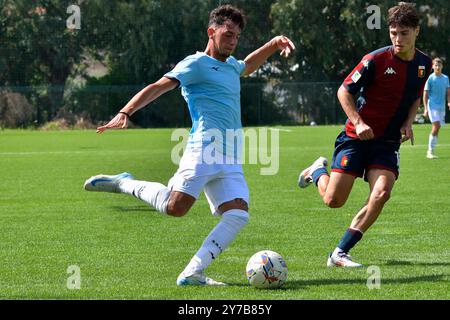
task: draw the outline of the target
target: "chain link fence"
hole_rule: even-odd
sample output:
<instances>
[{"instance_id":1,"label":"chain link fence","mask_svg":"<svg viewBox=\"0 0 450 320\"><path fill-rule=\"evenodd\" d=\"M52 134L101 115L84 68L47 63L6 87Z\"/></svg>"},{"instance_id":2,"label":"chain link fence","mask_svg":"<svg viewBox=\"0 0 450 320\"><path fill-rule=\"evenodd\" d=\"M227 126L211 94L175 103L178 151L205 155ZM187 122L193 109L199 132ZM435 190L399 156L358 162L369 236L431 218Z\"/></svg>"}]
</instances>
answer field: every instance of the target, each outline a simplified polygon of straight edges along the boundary
<instances>
[{"instance_id":1,"label":"chain link fence","mask_svg":"<svg viewBox=\"0 0 450 320\"><path fill-rule=\"evenodd\" d=\"M143 86L108 86L65 87L61 86L32 86L0 87L0 126L5 127L19 127L40 126L49 121L64 120L68 125L73 125L82 119L95 125L107 121L117 113ZM336 93L340 83L332 82L280 82L275 84L261 83L247 83L243 82L241 88L242 122L244 126L263 125L286 125L337 124L345 122L345 116L337 100ZM133 123L140 127L189 127L191 123L189 112L179 90L172 90L136 113L132 118ZM49 95L61 95L62 99L60 107L52 108Z\"/></svg>"}]
</instances>

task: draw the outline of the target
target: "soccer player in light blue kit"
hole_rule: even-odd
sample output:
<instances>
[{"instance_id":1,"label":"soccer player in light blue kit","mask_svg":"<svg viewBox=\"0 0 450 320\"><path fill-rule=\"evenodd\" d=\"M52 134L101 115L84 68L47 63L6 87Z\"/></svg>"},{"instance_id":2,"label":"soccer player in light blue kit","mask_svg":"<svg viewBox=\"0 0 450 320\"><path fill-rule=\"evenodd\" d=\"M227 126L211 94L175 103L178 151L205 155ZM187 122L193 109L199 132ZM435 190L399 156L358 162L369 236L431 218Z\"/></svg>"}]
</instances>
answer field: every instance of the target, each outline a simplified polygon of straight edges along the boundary
<instances>
[{"instance_id":1,"label":"soccer player in light blue kit","mask_svg":"<svg viewBox=\"0 0 450 320\"><path fill-rule=\"evenodd\" d=\"M434 159L438 157L434 154L434 150L437 144L438 135L441 125L445 125L445 112L446 96L447 98L447 105L450 110L450 85L448 76L442 73L443 64L441 58L435 58L433 61L433 65L434 73L431 74L428 79L425 86L423 98L424 110L424 116L429 118L432 125L432 130L429 136L428 148L426 157L430 159Z\"/></svg>"},{"instance_id":2,"label":"soccer player in light blue kit","mask_svg":"<svg viewBox=\"0 0 450 320\"><path fill-rule=\"evenodd\" d=\"M182 94L187 102L193 124L186 149L180 162L178 170L166 186L160 183L135 180L131 174L124 173L113 176L107 175L99 175L92 177L85 182L84 188L89 191L115 192L128 194L146 202L163 214L180 217L185 215L203 190L214 215L222 217L220 221L205 239L201 247L178 277L177 285L225 285L206 276L203 272L219 254L225 250L248 221L249 192L240 162L236 161L236 153L227 152L228 145L222 151L219 145L216 151L223 153L216 163L204 160L205 149L212 143L211 132L224 134L228 130L241 130L240 107L240 77L251 74L279 49L285 58L295 49L294 44L286 36L277 36L246 57L244 61L237 60L231 55L235 49L245 22L243 14L236 8L230 5L223 5L211 11L207 33L209 39L205 51L188 56L173 69L156 82L146 87L132 98L108 124L96 129L100 133L107 129L126 128L130 115L142 108L166 92L181 86ZM228 143L225 135L221 141Z\"/></svg>"}]
</instances>

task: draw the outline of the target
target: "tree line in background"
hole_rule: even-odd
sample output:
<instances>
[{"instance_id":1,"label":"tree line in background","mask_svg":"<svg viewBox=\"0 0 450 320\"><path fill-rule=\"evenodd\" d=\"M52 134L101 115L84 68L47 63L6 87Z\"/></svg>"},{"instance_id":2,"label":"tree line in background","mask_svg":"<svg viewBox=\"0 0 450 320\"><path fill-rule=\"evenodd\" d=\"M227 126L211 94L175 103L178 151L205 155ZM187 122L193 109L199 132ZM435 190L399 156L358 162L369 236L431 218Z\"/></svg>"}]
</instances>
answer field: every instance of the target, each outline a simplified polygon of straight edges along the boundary
<instances>
[{"instance_id":1,"label":"tree line in background","mask_svg":"<svg viewBox=\"0 0 450 320\"><path fill-rule=\"evenodd\" d=\"M275 35L284 34L293 40L297 48L292 57L285 61L275 54L269 62L251 76L242 79L242 117L244 125L276 124L304 124L313 120L318 123L338 123L344 119L336 98L336 90L344 78L366 53L390 44L386 23L387 9L397 2L384 0L374 2L351 0L250 0L223 1L211 0L138 0L78 0L0 0L0 126L12 127L38 125L57 119L64 119L70 123L82 120L92 124L108 120L140 89L159 78L187 55L204 50L207 40L206 30L209 12L219 4L230 3L244 10L247 18L247 25L241 37L235 56L241 59ZM450 21L450 2L446 0L415 1L422 19L417 47L432 57L439 56L447 62L450 55L450 28L446 21ZM190 125L188 112L178 91L174 90L137 113L132 120L140 126L186 126ZM366 9L373 4L380 8L381 29L369 29L366 21L374 16ZM79 9L79 28L68 28L67 20L74 16L67 8L75 4Z\"/></svg>"}]
</instances>

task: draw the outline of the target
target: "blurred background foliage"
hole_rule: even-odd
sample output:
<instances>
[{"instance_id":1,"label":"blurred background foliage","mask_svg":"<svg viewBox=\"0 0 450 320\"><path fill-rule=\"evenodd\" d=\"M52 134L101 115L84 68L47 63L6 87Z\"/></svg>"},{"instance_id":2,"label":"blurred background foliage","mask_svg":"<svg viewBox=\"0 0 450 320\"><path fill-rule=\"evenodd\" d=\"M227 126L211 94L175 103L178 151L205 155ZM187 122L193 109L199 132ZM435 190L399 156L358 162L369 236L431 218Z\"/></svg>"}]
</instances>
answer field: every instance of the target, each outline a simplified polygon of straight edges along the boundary
<instances>
[{"instance_id":1,"label":"blurred background foliage","mask_svg":"<svg viewBox=\"0 0 450 320\"><path fill-rule=\"evenodd\" d=\"M204 50L207 42L206 32L209 12L218 5L230 3L244 10L248 23L242 34L235 56L241 59L276 35L283 34L293 39L297 49L292 57L286 60L275 55L259 70L249 77L242 79L242 120L244 125L291 124L309 124L312 120L318 124L343 123L345 117L336 99L336 91L342 81L365 54L390 43L386 22L387 10L397 1L320 0L316 1L296 0L238 0L234 1L190 0L126 0L0 0L0 127L20 127L41 126L52 121L62 121L68 126L90 127L108 120L138 91L159 78L187 55ZM450 51L449 13L450 2L446 0L415 1L421 16L421 30L416 46L432 57L440 56L444 61L444 74ZM136 125L144 127L185 127L190 125L189 115L179 90L173 90L134 115L132 119ZM373 4L380 8L381 29L369 29L366 22L374 15L366 9ZM74 21L74 13L68 9L71 4L80 8L80 29L68 28L67 21Z\"/></svg>"}]
</instances>

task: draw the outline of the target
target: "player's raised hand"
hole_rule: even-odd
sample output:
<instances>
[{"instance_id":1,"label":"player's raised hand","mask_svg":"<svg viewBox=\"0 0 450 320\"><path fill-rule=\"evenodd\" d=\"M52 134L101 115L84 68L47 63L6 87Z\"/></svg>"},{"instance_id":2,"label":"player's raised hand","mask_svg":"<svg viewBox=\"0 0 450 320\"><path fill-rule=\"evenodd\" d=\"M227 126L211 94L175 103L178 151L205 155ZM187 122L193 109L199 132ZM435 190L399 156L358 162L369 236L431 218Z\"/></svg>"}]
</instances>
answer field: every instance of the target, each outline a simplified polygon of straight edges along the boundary
<instances>
[{"instance_id":1,"label":"player's raised hand","mask_svg":"<svg viewBox=\"0 0 450 320\"><path fill-rule=\"evenodd\" d=\"M129 116L125 113L123 112L119 112L112 120L105 125L98 127L96 133L101 133L108 129L122 129L127 127L128 125Z\"/></svg>"},{"instance_id":2,"label":"player's raised hand","mask_svg":"<svg viewBox=\"0 0 450 320\"><path fill-rule=\"evenodd\" d=\"M285 36L282 35L275 37L273 40L276 44L278 48L281 52L280 51L280 55L286 58L291 54L294 49L295 51L295 46L293 42L288 38Z\"/></svg>"}]
</instances>

